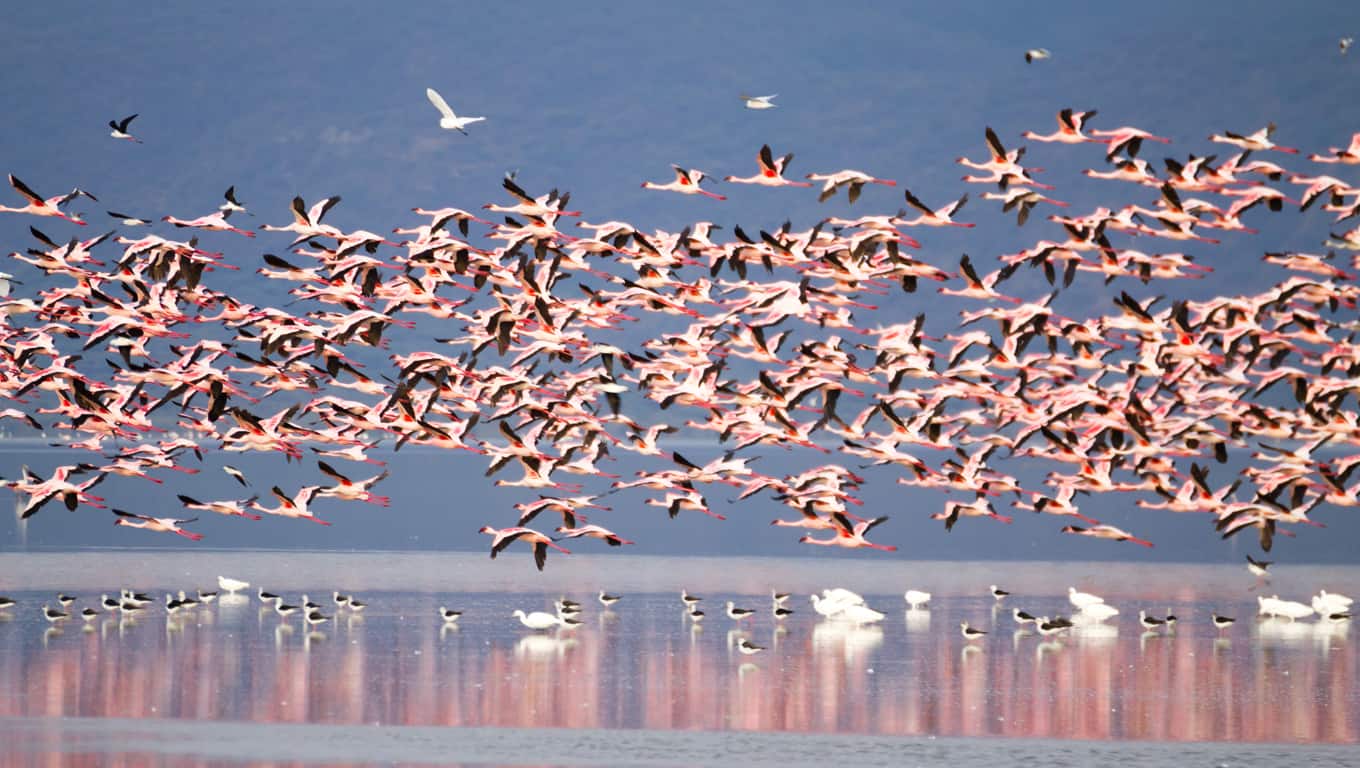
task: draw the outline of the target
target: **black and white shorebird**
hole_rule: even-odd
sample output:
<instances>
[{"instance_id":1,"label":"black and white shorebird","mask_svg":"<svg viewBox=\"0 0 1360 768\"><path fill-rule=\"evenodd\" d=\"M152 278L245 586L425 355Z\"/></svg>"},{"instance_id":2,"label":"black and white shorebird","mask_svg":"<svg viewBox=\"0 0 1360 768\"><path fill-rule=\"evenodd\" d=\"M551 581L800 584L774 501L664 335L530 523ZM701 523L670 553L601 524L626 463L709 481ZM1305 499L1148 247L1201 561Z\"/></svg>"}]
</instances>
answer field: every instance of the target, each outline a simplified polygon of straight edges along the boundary
<instances>
[{"instance_id":1,"label":"black and white shorebird","mask_svg":"<svg viewBox=\"0 0 1360 768\"><path fill-rule=\"evenodd\" d=\"M439 606L439 611L442 619L445 624L452 624L458 621L463 612L458 610L453 610L443 606Z\"/></svg>"},{"instance_id":2,"label":"black and white shorebird","mask_svg":"<svg viewBox=\"0 0 1360 768\"><path fill-rule=\"evenodd\" d=\"M1022 625L1029 624L1033 624L1037 623L1037 617L1017 608L1014 608L1012 613L1014 621L1018 624Z\"/></svg>"},{"instance_id":3,"label":"black and white shorebird","mask_svg":"<svg viewBox=\"0 0 1360 768\"><path fill-rule=\"evenodd\" d=\"M985 631L971 627L967 621L960 622L962 636L968 641L973 641L981 638L987 634Z\"/></svg>"},{"instance_id":4,"label":"black and white shorebird","mask_svg":"<svg viewBox=\"0 0 1360 768\"><path fill-rule=\"evenodd\" d=\"M45 619L49 622L56 622L68 619L69 615L66 611L43 604L43 611Z\"/></svg>"},{"instance_id":5,"label":"black and white shorebird","mask_svg":"<svg viewBox=\"0 0 1360 768\"><path fill-rule=\"evenodd\" d=\"M1177 616L1170 612L1168 607L1168 611L1163 620L1168 628L1174 628L1178 620Z\"/></svg>"},{"instance_id":6,"label":"black and white shorebird","mask_svg":"<svg viewBox=\"0 0 1360 768\"><path fill-rule=\"evenodd\" d=\"M122 213L111 211L105 211L109 216L117 220L122 224L129 227L152 225L152 221Z\"/></svg>"},{"instance_id":7,"label":"black and white shorebird","mask_svg":"<svg viewBox=\"0 0 1360 768\"><path fill-rule=\"evenodd\" d=\"M1269 579L1268 569L1272 563L1271 561L1260 561L1256 560L1249 555L1246 556L1248 571L1259 579Z\"/></svg>"},{"instance_id":8,"label":"black and white shorebird","mask_svg":"<svg viewBox=\"0 0 1360 768\"><path fill-rule=\"evenodd\" d=\"M348 607L350 600L350 596L341 594L337 591L333 591L332 599L338 610Z\"/></svg>"},{"instance_id":9,"label":"black and white shorebird","mask_svg":"<svg viewBox=\"0 0 1360 768\"><path fill-rule=\"evenodd\" d=\"M989 586L989 591L995 600L999 601L1010 595L1011 593L998 587L997 585L993 584Z\"/></svg>"},{"instance_id":10,"label":"black and white shorebird","mask_svg":"<svg viewBox=\"0 0 1360 768\"><path fill-rule=\"evenodd\" d=\"M173 615L179 612L183 606L183 603L170 594L168 592L165 596L165 610L168 615Z\"/></svg>"},{"instance_id":11,"label":"black and white shorebird","mask_svg":"<svg viewBox=\"0 0 1360 768\"><path fill-rule=\"evenodd\" d=\"M689 594L687 590L682 590L681 600L684 606L688 609L693 610L704 598Z\"/></svg>"},{"instance_id":12,"label":"black and white shorebird","mask_svg":"<svg viewBox=\"0 0 1360 768\"><path fill-rule=\"evenodd\" d=\"M224 194L224 198L225 202L219 206L219 210L229 213L244 213L250 216L255 215L246 210L246 207L237 200L234 185L227 188ZM238 480L244 480L243 476L238 476Z\"/></svg>"},{"instance_id":13,"label":"black and white shorebird","mask_svg":"<svg viewBox=\"0 0 1360 768\"><path fill-rule=\"evenodd\" d=\"M766 647L760 646L747 639L742 638L737 646L738 650L745 655L754 655L766 650Z\"/></svg>"},{"instance_id":14,"label":"black and white shorebird","mask_svg":"<svg viewBox=\"0 0 1360 768\"><path fill-rule=\"evenodd\" d=\"M100 615L100 612L90 607L83 608L80 614L84 622L88 622L92 621Z\"/></svg>"},{"instance_id":15,"label":"black and white shorebird","mask_svg":"<svg viewBox=\"0 0 1360 768\"><path fill-rule=\"evenodd\" d=\"M108 124L112 130L110 136L116 139L123 139L132 141L136 143L144 143L127 131L130 124L139 114L133 114L125 117L120 121L110 120Z\"/></svg>"},{"instance_id":16,"label":"black and white shorebird","mask_svg":"<svg viewBox=\"0 0 1360 768\"><path fill-rule=\"evenodd\" d=\"M733 601L727 601L726 606L726 613L733 621L739 621L748 618L754 614L753 610L737 607Z\"/></svg>"},{"instance_id":17,"label":"black and white shorebird","mask_svg":"<svg viewBox=\"0 0 1360 768\"><path fill-rule=\"evenodd\" d=\"M249 483L242 471L230 465L223 465L223 472L237 480L237 482L244 486L248 487Z\"/></svg>"},{"instance_id":18,"label":"black and white shorebird","mask_svg":"<svg viewBox=\"0 0 1360 768\"><path fill-rule=\"evenodd\" d=\"M281 618L287 618L300 610L299 606L283 603L281 598L274 604L274 610Z\"/></svg>"},{"instance_id":19,"label":"black and white shorebird","mask_svg":"<svg viewBox=\"0 0 1360 768\"><path fill-rule=\"evenodd\" d=\"M1341 611L1327 614L1326 618L1329 622L1336 623L1340 623L1350 621L1352 618L1352 614L1348 611Z\"/></svg>"},{"instance_id":20,"label":"black and white shorebird","mask_svg":"<svg viewBox=\"0 0 1360 768\"><path fill-rule=\"evenodd\" d=\"M1139 616L1139 623L1146 629L1152 631L1164 627L1166 624L1165 620L1148 616L1145 610L1140 609Z\"/></svg>"},{"instance_id":21,"label":"black and white shorebird","mask_svg":"<svg viewBox=\"0 0 1360 768\"><path fill-rule=\"evenodd\" d=\"M1220 630L1228 628L1235 622L1234 618L1223 616L1213 613L1211 616L1214 627Z\"/></svg>"},{"instance_id":22,"label":"black and white shorebird","mask_svg":"<svg viewBox=\"0 0 1360 768\"><path fill-rule=\"evenodd\" d=\"M795 612L791 609L786 608L777 603L772 606L772 610L774 619L782 621Z\"/></svg>"},{"instance_id":23,"label":"black and white shorebird","mask_svg":"<svg viewBox=\"0 0 1360 768\"><path fill-rule=\"evenodd\" d=\"M281 603L283 599L280 595L268 592L261 587L257 588L257 597L262 602L268 603L272 602L276 604Z\"/></svg>"},{"instance_id":24,"label":"black and white shorebird","mask_svg":"<svg viewBox=\"0 0 1360 768\"><path fill-rule=\"evenodd\" d=\"M302 608L304 609L304 613L309 613L320 609L320 605L310 600L307 594L302 594Z\"/></svg>"},{"instance_id":25,"label":"black and white shorebird","mask_svg":"<svg viewBox=\"0 0 1360 768\"><path fill-rule=\"evenodd\" d=\"M193 597L189 597L184 590L178 590L177 596L182 608L189 609L197 607L202 602L198 599Z\"/></svg>"},{"instance_id":26,"label":"black and white shorebird","mask_svg":"<svg viewBox=\"0 0 1360 768\"><path fill-rule=\"evenodd\" d=\"M120 590L120 598L123 603L129 603L139 608L153 602L149 595L126 589Z\"/></svg>"},{"instance_id":27,"label":"black and white shorebird","mask_svg":"<svg viewBox=\"0 0 1360 768\"><path fill-rule=\"evenodd\" d=\"M118 611L120 608L121 604L119 600L111 598L106 594L101 594L101 605L105 611L111 612Z\"/></svg>"},{"instance_id":28,"label":"black and white shorebird","mask_svg":"<svg viewBox=\"0 0 1360 768\"><path fill-rule=\"evenodd\" d=\"M144 605L139 603L127 600L123 600L118 607L121 614L127 617L135 617L135 615L145 610Z\"/></svg>"},{"instance_id":29,"label":"black and white shorebird","mask_svg":"<svg viewBox=\"0 0 1360 768\"><path fill-rule=\"evenodd\" d=\"M196 591L198 601L204 604L210 603L215 601L219 594L217 591L206 591L198 588Z\"/></svg>"},{"instance_id":30,"label":"black and white shorebird","mask_svg":"<svg viewBox=\"0 0 1360 768\"><path fill-rule=\"evenodd\" d=\"M696 608L687 611L687 616L694 624L698 624L702 622L706 616L705 612Z\"/></svg>"},{"instance_id":31,"label":"black and white shorebird","mask_svg":"<svg viewBox=\"0 0 1360 768\"><path fill-rule=\"evenodd\" d=\"M791 593L781 593L776 590L772 590L771 595L774 606L783 606L791 596Z\"/></svg>"},{"instance_id":32,"label":"black and white shorebird","mask_svg":"<svg viewBox=\"0 0 1360 768\"><path fill-rule=\"evenodd\" d=\"M355 598L351 595L348 602L348 606L351 611L356 613L361 612L367 607L368 604Z\"/></svg>"},{"instance_id":33,"label":"black and white shorebird","mask_svg":"<svg viewBox=\"0 0 1360 768\"><path fill-rule=\"evenodd\" d=\"M56 599L64 607L68 607L77 600L77 597L59 592Z\"/></svg>"},{"instance_id":34,"label":"black and white shorebird","mask_svg":"<svg viewBox=\"0 0 1360 768\"><path fill-rule=\"evenodd\" d=\"M606 593L604 590L600 590L597 598L600 603L607 608L609 608L621 600L621 596Z\"/></svg>"},{"instance_id":35,"label":"black and white shorebird","mask_svg":"<svg viewBox=\"0 0 1360 768\"><path fill-rule=\"evenodd\" d=\"M330 620L331 617L324 615L318 610L307 611L305 615L305 620L308 625L315 626L322 624Z\"/></svg>"},{"instance_id":36,"label":"black and white shorebird","mask_svg":"<svg viewBox=\"0 0 1360 768\"><path fill-rule=\"evenodd\" d=\"M560 624L563 629L573 629L579 626L583 623L580 619L575 617L575 615L565 615L560 618Z\"/></svg>"},{"instance_id":37,"label":"black and white shorebird","mask_svg":"<svg viewBox=\"0 0 1360 768\"><path fill-rule=\"evenodd\" d=\"M0 596L0 610L7 609L13 607L16 603L16 601L6 596Z\"/></svg>"},{"instance_id":38,"label":"black and white shorebird","mask_svg":"<svg viewBox=\"0 0 1360 768\"><path fill-rule=\"evenodd\" d=\"M1062 616L1051 618L1043 616L1036 619L1035 624L1037 630L1042 636L1047 636L1059 633L1068 630L1074 626L1071 621Z\"/></svg>"}]
</instances>

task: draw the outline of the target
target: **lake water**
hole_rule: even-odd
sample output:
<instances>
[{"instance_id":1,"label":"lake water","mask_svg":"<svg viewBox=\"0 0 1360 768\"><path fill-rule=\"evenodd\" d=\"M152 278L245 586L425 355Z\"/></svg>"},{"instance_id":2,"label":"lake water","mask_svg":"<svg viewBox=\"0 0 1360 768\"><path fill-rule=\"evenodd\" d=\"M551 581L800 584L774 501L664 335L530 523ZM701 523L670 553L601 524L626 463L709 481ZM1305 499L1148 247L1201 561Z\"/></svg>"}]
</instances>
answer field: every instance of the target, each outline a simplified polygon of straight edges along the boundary
<instances>
[{"instance_id":1,"label":"lake water","mask_svg":"<svg viewBox=\"0 0 1360 768\"><path fill-rule=\"evenodd\" d=\"M492 564L483 556L413 553L149 552L124 551L0 555L0 591L21 604L0 614L0 764L120 760L126 764L385 763L694 765L746 763L1011 764L1027 756L1055 765L1082 765L1097 755L1158 765L1288 759L1351 760L1360 734L1360 662L1348 623L1257 621L1256 593L1305 600L1318 590L1360 593L1360 568L1279 566L1271 584L1260 586L1242 567L1117 564L874 562L863 559L723 559L572 556L533 573L527 555ZM244 595L170 618L157 607L131 621L108 616L49 625L39 607L61 591L77 595L76 610L126 586L160 597L169 589L214 588L219 572L297 599L306 591L332 615L331 589L358 593L370 606L360 615L342 612L314 633L297 617L285 621ZM1114 620L1055 639L1015 630L1011 606L1039 614L1068 614L1067 585L1099 593L1122 611ZM856 589L887 616L880 624L857 627L820 619L808 601L809 592L832 585ZM559 595L585 602L582 626L563 632L532 632L510 616L513 609L548 610ZM706 621L697 629L685 618L678 596L682 586L705 597ZM1146 633L1137 622L1138 609L1180 617L1172 632ZM771 588L793 592L793 616L778 626L769 611ZM929 610L908 612L901 593L909 587L933 592ZM759 611L740 628L722 610L728 599ZM962 620L990 632L981 642L965 642L958 627ZM608 612L592 598L599 587L625 596ZM457 627L441 628L440 604L465 611ZM1239 619L1227 632L1209 625L1211 610ZM737 652L742 637L769 648L753 657ZM986 591L993 582L1015 593L999 605Z\"/></svg>"}]
</instances>

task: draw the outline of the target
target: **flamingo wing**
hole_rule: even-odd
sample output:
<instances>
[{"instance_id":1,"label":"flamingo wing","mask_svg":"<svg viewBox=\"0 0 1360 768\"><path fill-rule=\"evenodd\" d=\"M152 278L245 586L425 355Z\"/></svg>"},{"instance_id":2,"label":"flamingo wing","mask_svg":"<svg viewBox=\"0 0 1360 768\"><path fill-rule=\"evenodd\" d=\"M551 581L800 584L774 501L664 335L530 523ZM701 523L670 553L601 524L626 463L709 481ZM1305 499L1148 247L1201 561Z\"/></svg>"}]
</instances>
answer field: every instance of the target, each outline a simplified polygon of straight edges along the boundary
<instances>
[{"instance_id":1,"label":"flamingo wing","mask_svg":"<svg viewBox=\"0 0 1360 768\"><path fill-rule=\"evenodd\" d=\"M35 205L42 205L45 200L14 175L10 174L8 178L11 185L19 194L28 199Z\"/></svg>"},{"instance_id":2,"label":"flamingo wing","mask_svg":"<svg viewBox=\"0 0 1360 768\"><path fill-rule=\"evenodd\" d=\"M907 204L928 216L934 216L934 211L927 206L908 189L904 189L904 194Z\"/></svg>"}]
</instances>

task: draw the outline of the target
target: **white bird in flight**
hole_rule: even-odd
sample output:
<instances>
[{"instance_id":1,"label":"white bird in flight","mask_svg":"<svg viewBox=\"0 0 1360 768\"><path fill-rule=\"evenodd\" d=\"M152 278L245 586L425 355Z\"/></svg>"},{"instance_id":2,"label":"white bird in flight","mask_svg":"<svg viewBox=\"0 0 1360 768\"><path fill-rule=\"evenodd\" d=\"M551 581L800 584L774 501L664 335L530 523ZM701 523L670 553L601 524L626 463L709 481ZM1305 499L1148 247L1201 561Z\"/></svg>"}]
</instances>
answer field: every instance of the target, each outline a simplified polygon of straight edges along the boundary
<instances>
[{"instance_id":1,"label":"white bird in flight","mask_svg":"<svg viewBox=\"0 0 1360 768\"><path fill-rule=\"evenodd\" d=\"M1025 59L1027 63L1031 63L1035 61L1047 59L1051 57L1051 54L1049 50L1042 48L1033 49L1027 50L1025 54Z\"/></svg>"},{"instance_id":2,"label":"white bird in flight","mask_svg":"<svg viewBox=\"0 0 1360 768\"><path fill-rule=\"evenodd\" d=\"M439 93L432 88L427 88L426 94L429 100L441 114L440 127L446 130L456 130L468 136L465 127L469 124L485 120L485 117L458 117Z\"/></svg>"},{"instance_id":3,"label":"white bird in flight","mask_svg":"<svg viewBox=\"0 0 1360 768\"><path fill-rule=\"evenodd\" d=\"M740 98L744 100L746 109L760 110L774 108L778 106L771 101L778 95L774 94L763 96L750 96L742 94Z\"/></svg>"}]
</instances>

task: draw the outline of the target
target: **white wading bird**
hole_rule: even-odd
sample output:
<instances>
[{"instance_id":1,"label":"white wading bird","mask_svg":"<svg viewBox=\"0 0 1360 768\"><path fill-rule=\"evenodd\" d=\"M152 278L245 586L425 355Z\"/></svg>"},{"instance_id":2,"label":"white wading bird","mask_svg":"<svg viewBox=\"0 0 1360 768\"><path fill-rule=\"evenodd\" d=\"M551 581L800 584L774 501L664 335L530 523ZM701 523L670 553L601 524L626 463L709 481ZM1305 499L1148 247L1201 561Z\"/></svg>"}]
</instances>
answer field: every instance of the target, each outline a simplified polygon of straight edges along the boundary
<instances>
[{"instance_id":1,"label":"white wading bird","mask_svg":"<svg viewBox=\"0 0 1360 768\"><path fill-rule=\"evenodd\" d=\"M431 88L427 88L426 93L428 99L441 114L440 127L446 130L456 130L468 136L465 127L469 124L485 120L485 117L458 117L439 93Z\"/></svg>"}]
</instances>

